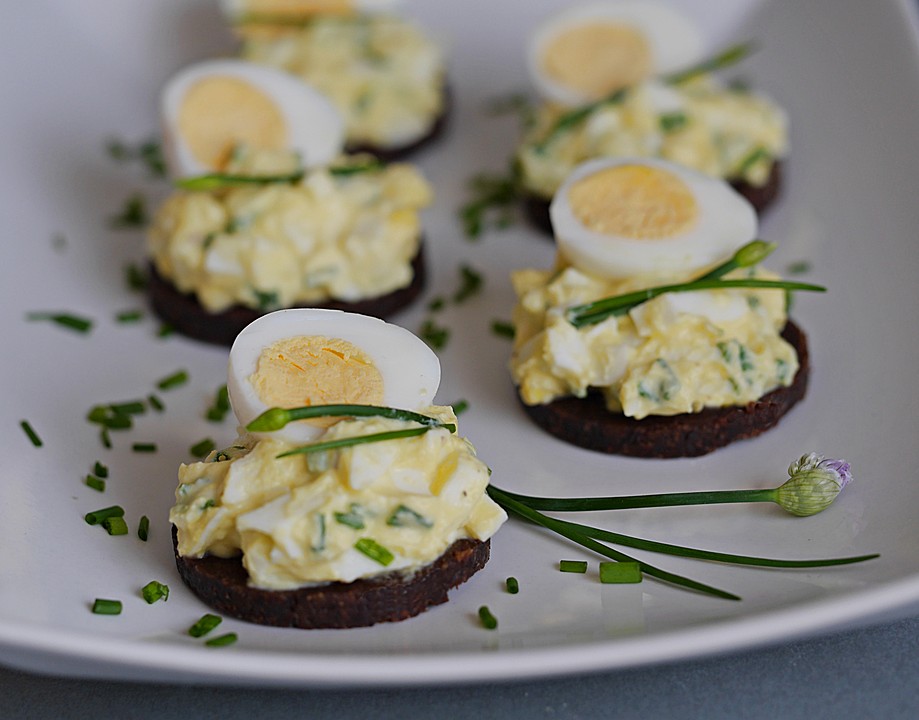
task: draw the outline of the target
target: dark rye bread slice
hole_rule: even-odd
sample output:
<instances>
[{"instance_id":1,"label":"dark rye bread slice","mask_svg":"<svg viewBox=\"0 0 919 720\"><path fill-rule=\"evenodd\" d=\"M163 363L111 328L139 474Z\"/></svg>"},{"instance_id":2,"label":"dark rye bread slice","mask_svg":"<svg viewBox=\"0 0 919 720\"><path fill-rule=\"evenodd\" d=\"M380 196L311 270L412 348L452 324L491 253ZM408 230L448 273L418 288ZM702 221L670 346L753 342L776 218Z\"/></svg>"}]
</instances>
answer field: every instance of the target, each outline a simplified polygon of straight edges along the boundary
<instances>
[{"instance_id":1,"label":"dark rye bread slice","mask_svg":"<svg viewBox=\"0 0 919 720\"><path fill-rule=\"evenodd\" d=\"M756 186L741 180L730 181L731 186L741 195L749 201L759 216L771 205L778 196L783 184L783 170L781 161L775 161L765 184L761 186ZM525 214L532 224L546 233L551 237L553 233L549 211L551 200L535 194L525 194L523 201Z\"/></svg>"},{"instance_id":2,"label":"dark rye bread slice","mask_svg":"<svg viewBox=\"0 0 919 720\"><path fill-rule=\"evenodd\" d=\"M157 272L154 265L149 263L148 291L153 311L167 324L184 335L209 343L230 346L241 331L250 323L268 311L237 305L218 313L210 313L198 301L194 295L181 293L175 286ZM422 242L412 262L413 278L408 286L377 297L352 302L338 301L329 301L298 306L345 310L350 312L374 316L385 319L411 304L423 291L426 281L426 269Z\"/></svg>"},{"instance_id":3,"label":"dark rye bread slice","mask_svg":"<svg viewBox=\"0 0 919 720\"><path fill-rule=\"evenodd\" d=\"M240 557L226 558L207 556L200 558L181 557L176 549L176 564L183 581L206 604L222 614L257 624L306 629L334 629L362 627L384 622L396 622L415 616L435 605L447 602L449 590L462 584L485 565L490 556L490 541L462 539L454 542L438 559L410 575L393 572L371 579L360 579L350 583L339 582L290 590L267 590L251 587ZM177 532L173 526L173 544L177 548Z\"/></svg>"},{"instance_id":4,"label":"dark rye bread slice","mask_svg":"<svg viewBox=\"0 0 919 720\"><path fill-rule=\"evenodd\" d=\"M600 392L591 392L584 398L566 397L544 405L523 406L529 416L545 431L574 445L605 453L647 458L668 458L701 456L736 441L756 436L773 427L806 393L810 370L810 364L806 337L798 326L789 320L781 336L798 351L799 369L791 385L775 389L758 400L745 405L705 409L699 412L672 416L650 416L636 420L608 411Z\"/></svg>"}]
</instances>

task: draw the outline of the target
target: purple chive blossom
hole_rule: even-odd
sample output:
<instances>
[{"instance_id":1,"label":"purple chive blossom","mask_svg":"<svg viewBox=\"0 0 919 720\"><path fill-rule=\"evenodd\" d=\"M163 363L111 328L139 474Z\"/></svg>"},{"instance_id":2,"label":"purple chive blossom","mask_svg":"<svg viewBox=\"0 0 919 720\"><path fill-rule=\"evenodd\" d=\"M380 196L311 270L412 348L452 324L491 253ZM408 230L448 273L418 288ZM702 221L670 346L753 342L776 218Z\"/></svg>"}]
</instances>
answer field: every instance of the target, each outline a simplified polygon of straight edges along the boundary
<instances>
[{"instance_id":1,"label":"purple chive blossom","mask_svg":"<svg viewBox=\"0 0 919 720\"><path fill-rule=\"evenodd\" d=\"M853 479L849 464L845 460L827 459L814 453L801 456L788 467L789 480L775 490L775 501L790 513L801 516L813 515L827 508L835 499L841 490Z\"/></svg>"}]
</instances>

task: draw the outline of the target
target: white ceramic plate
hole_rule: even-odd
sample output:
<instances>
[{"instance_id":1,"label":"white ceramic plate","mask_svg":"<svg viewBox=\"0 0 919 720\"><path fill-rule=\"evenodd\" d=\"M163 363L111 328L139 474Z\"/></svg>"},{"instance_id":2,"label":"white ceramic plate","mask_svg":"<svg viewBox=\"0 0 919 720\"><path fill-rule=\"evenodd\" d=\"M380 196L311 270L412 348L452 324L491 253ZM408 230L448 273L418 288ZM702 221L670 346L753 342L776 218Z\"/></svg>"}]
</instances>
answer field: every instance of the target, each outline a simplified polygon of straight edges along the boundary
<instances>
[{"instance_id":1,"label":"white ceramic plate","mask_svg":"<svg viewBox=\"0 0 919 720\"><path fill-rule=\"evenodd\" d=\"M869 618L919 600L919 498L915 312L919 306L915 175L919 114L919 58L914 8L905 1L778 0L756 3L697 0L690 9L704 21L714 45L753 37L762 49L743 71L788 108L794 132L786 196L764 223L763 235L782 244L771 266L806 260L814 266L807 279L830 285L828 296L798 298L794 316L810 333L815 369L807 399L769 434L695 460L643 461L603 456L564 445L531 426L517 407L505 367L509 345L489 332L491 320L508 318L513 298L507 275L513 267L549 265L552 248L523 226L467 243L454 216L469 175L502 168L516 137L516 123L484 114L486 99L526 87L522 42L526 31L557 2L408 3L407 11L443 37L450 49L456 106L449 138L417 159L437 189L437 202L426 218L433 265L431 296L456 288L459 263L468 262L487 276L484 293L440 316L454 335L442 356L445 381L438 399L471 402L461 425L504 488L547 494L599 494L767 486L779 483L790 460L809 450L850 459L857 479L828 512L800 520L768 507L736 506L623 512L597 521L628 533L715 549L794 558L880 552L882 558L863 565L811 572L757 570L655 557L657 564L741 594L741 603L712 599L648 580L637 586L601 586L595 578L558 573L558 559L585 557L579 550L513 521L495 537L491 563L444 605L404 623L347 631L299 632L224 621L240 642L222 650L207 649L184 632L206 609L183 586L174 570L167 520L178 466L193 443L209 435L220 444L233 440L232 422L214 426L202 418L213 392L224 380L226 352L177 337L159 341L152 317L130 326L114 322L115 312L145 305L121 281L124 264L142 257L142 235L109 229L107 221L136 190L155 203L167 192L136 166L116 164L102 149L111 135L135 142L155 133L155 94L166 77L189 61L232 51L213 2L96 0L76 4L45 1L9 6L3 31L0 193L6 253L0 289L3 481L0 490L0 663L52 673L117 678L302 685L362 685L470 681L628 667L782 640ZM182 367L192 379L182 388L160 393L168 406L164 415L147 415L108 452L83 416L93 404L146 396L157 380ZM113 503L123 504L133 525L142 513L152 520L150 542L109 535L82 522L84 512ZM27 311L64 310L92 316L97 323L88 337L24 318ZM81 483L97 459L111 467L107 492L101 496ZM138 589L153 578L172 586L169 602L146 606ZM95 597L121 598L125 609L120 617L93 616L88 608ZM493 633L479 627L475 610L486 603L501 622ZM25 417L46 443L35 449L18 427ZM416 330L425 316L420 307L397 319ZM156 455L131 453L135 441L158 443ZM502 591L508 574L520 579L519 596Z\"/></svg>"}]
</instances>

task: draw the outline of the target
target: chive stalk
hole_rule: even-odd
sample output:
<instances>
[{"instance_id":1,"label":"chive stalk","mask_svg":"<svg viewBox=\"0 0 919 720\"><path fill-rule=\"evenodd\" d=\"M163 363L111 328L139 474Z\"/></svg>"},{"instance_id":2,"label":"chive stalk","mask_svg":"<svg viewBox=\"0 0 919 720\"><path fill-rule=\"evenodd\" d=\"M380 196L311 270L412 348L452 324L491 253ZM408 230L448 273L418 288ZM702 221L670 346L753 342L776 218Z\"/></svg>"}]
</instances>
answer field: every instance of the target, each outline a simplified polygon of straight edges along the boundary
<instances>
[{"instance_id":1,"label":"chive stalk","mask_svg":"<svg viewBox=\"0 0 919 720\"><path fill-rule=\"evenodd\" d=\"M146 515L142 515L140 519L138 524L137 535L140 540L146 542L149 536L149 519Z\"/></svg>"},{"instance_id":2,"label":"chive stalk","mask_svg":"<svg viewBox=\"0 0 919 720\"><path fill-rule=\"evenodd\" d=\"M586 573L587 569L587 561L563 560L559 560L559 571L569 573Z\"/></svg>"},{"instance_id":3,"label":"chive stalk","mask_svg":"<svg viewBox=\"0 0 919 720\"><path fill-rule=\"evenodd\" d=\"M108 534L112 536L124 535L128 534L128 527L123 517L119 516L111 516L104 519L101 524Z\"/></svg>"},{"instance_id":4,"label":"chive stalk","mask_svg":"<svg viewBox=\"0 0 919 720\"><path fill-rule=\"evenodd\" d=\"M205 645L209 647L222 647L234 644L238 639L237 633L228 633L216 637L206 641Z\"/></svg>"},{"instance_id":5,"label":"chive stalk","mask_svg":"<svg viewBox=\"0 0 919 720\"><path fill-rule=\"evenodd\" d=\"M92 608L92 613L104 615L119 615L122 611L122 604L120 600L97 598L94 602Z\"/></svg>"},{"instance_id":6,"label":"chive stalk","mask_svg":"<svg viewBox=\"0 0 919 720\"><path fill-rule=\"evenodd\" d=\"M176 188L192 191L212 191L237 187L256 186L261 186L273 184L294 184L302 180L305 175L305 171L299 170L292 173L273 175L245 175L222 173L214 173L198 176L178 179L175 183Z\"/></svg>"},{"instance_id":7,"label":"chive stalk","mask_svg":"<svg viewBox=\"0 0 919 720\"><path fill-rule=\"evenodd\" d=\"M608 584L640 583L642 579L641 569L638 563L632 562L618 562L602 561L599 565L599 578L601 583Z\"/></svg>"},{"instance_id":8,"label":"chive stalk","mask_svg":"<svg viewBox=\"0 0 919 720\"><path fill-rule=\"evenodd\" d=\"M188 634L192 637L199 638L209 633L222 623L222 617L208 613L204 615L188 629Z\"/></svg>"},{"instance_id":9,"label":"chive stalk","mask_svg":"<svg viewBox=\"0 0 919 720\"><path fill-rule=\"evenodd\" d=\"M168 390L185 384L189 378L187 371L183 370L179 370L172 374L159 380L156 384L157 388L161 390Z\"/></svg>"},{"instance_id":10,"label":"chive stalk","mask_svg":"<svg viewBox=\"0 0 919 720\"><path fill-rule=\"evenodd\" d=\"M376 562L383 566L387 566L391 564L395 558L393 553L385 547L381 545L371 538L365 537L359 539L354 546L357 550Z\"/></svg>"},{"instance_id":11,"label":"chive stalk","mask_svg":"<svg viewBox=\"0 0 919 720\"><path fill-rule=\"evenodd\" d=\"M215 442L210 438L205 438L194 445L190 447L189 451L192 456L198 458L204 458L216 447Z\"/></svg>"},{"instance_id":12,"label":"chive stalk","mask_svg":"<svg viewBox=\"0 0 919 720\"><path fill-rule=\"evenodd\" d=\"M43 442L31 425L27 420L22 420L19 424L31 442L35 447L43 447Z\"/></svg>"},{"instance_id":13,"label":"chive stalk","mask_svg":"<svg viewBox=\"0 0 919 720\"><path fill-rule=\"evenodd\" d=\"M99 492L104 492L106 485L105 480L102 479L91 474L88 474L84 480L85 485Z\"/></svg>"},{"instance_id":14,"label":"chive stalk","mask_svg":"<svg viewBox=\"0 0 919 720\"><path fill-rule=\"evenodd\" d=\"M577 108L561 115L549 129L542 139L535 147L536 152L540 153L544 152L550 143L560 134L584 121L597 110L605 106L621 104L628 95L628 88L620 88L604 97L583 106Z\"/></svg>"},{"instance_id":15,"label":"chive stalk","mask_svg":"<svg viewBox=\"0 0 919 720\"><path fill-rule=\"evenodd\" d=\"M367 435L350 437L314 443L310 445L301 446L279 454L275 457L280 458L301 454L307 454L371 443L418 436L435 428L431 426L422 426L422 427L376 433Z\"/></svg>"},{"instance_id":16,"label":"chive stalk","mask_svg":"<svg viewBox=\"0 0 919 720\"><path fill-rule=\"evenodd\" d=\"M39 312L31 312L26 315L26 321L48 321L69 329L82 333L88 333L91 329L94 322L90 319L67 313Z\"/></svg>"},{"instance_id":17,"label":"chive stalk","mask_svg":"<svg viewBox=\"0 0 919 720\"><path fill-rule=\"evenodd\" d=\"M246 426L248 432L272 432L281 429L292 421L330 417L381 417L416 422L429 427L442 427L454 433L456 429L454 424L443 423L432 417L402 409L381 406L354 404L331 404L307 406L287 409L277 407L266 410Z\"/></svg>"},{"instance_id":18,"label":"chive stalk","mask_svg":"<svg viewBox=\"0 0 919 720\"><path fill-rule=\"evenodd\" d=\"M512 576L505 579L506 591L510 594L519 594L519 584L518 579Z\"/></svg>"},{"instance_id":19,"label":"chive stalk","mask_svg":"<svg viewBox=\"0 0 919 720\"><path fill-rule=\"evenodd\" d=\"M154 443L148 443L138 442L132 444L132 451L139 453L153 453L157 451L157 445Z\"/></svg>"},{"instance_id":20,"label":"chive stalk","mask_svg":"<svg viewBox=\"0 0 919 720\"><path fill-rule=\"evenodd\" d=\"M146 584L141 590L141 594L143 598L148 604L152 604L160 600L167 601L169 596L169 586L155 580Z\"/></svg>"},{"instance_id":21,"label":"chive stalk","mask_svg":"<svg viewBox=\"0 0 919 720\"><path fill-rule=\"evenodd\" d=\"M497 628L498 624L497 618L493 615L487 606L484 605L479 607L478 611L478 615L481 623L484 628L489 630L493 630Z\"/></svg>"},{"instance_id":22,"label":"chive stalk","mask_svg":"<svg viewBox=\"0 0 919 720\"><path fill-rule=\"evenodd\" d=\"M90 525L96 525L101 523L108 518L115 517L123 517L125 512L122 507L116 505L89 512L84 517L85 522Z\"/></svg>"}]
</instances>

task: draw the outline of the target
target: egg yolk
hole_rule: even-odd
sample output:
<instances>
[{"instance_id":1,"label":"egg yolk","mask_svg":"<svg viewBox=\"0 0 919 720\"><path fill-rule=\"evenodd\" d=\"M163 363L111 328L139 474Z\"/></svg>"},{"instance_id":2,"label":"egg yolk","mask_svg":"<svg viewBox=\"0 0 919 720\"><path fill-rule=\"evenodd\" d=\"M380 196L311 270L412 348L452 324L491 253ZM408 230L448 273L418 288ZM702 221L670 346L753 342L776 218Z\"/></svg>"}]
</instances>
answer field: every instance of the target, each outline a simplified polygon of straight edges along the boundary
<instances>
[{"instance_id":1,"label":"egg yolk","mask_svg":"<svg viewBox=\"0 0 919 720\"><path fill-rule=\"evenodd\" d=\"M255 372L249 379L261 400L268 406L288 408L313 405L346 403L381 405L383 400L383 376L368 355L350 342L321 336L299 336L280 340L263 350L258 360ZM335 422L314 420L305 422L326 426Z\"/></svg>"},{"instance_id":2,"label":"egg yolk","mask_svg":"<svg viewBox=\"0 0 919 720\"><path fill-rule=\"evenodd\" d=\"M355 11L353 0L248 0L245 4L247 12L255 14L274 15L338 14L349 14Z\"/></svg>"},{"instance_id":3,"label":"egg yolk","mask_svg":"<svg viewBox=\"0 0 919 720\"><path fill-rule=\"evenodd\" d=\"M623 87L638 83L651 75L653 64L651 49L645 37L633 27L607 22L572 27L558 34L545 47L542 62L545 73L556 82L584 94L592 99L597 99Z\"/></svg>"},{"instance_id":4,"label":"egg yolk","mask_svg":"<svg viewBox=\"0 0 919 720\"><path fill-rule=\"evenodd\" d=\"M698 219L699 211L694 197L688 186L677 176L660 168L637 165L621 165L596 172L574 183L568 192L568 201L575 216L586 228L599 233L641 240L670 238L690 230Z\"/></svg>"},{"instance_id":5,"label":"egg yolk","mask_svg":"<svg viewBox=\"0 0 919 720\"><path fill-rule=\"evenodd\" d=\"M215 170L223 169L236 145L243 143L257 149L280 150L287 146L287 127L283 116L276 104L263 92L244 80L227 76L205 78L193 84L184 97L179 113L178 124L180 132L195 159L204 165Z\"/></svg>"}]
</instances>

